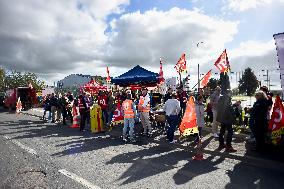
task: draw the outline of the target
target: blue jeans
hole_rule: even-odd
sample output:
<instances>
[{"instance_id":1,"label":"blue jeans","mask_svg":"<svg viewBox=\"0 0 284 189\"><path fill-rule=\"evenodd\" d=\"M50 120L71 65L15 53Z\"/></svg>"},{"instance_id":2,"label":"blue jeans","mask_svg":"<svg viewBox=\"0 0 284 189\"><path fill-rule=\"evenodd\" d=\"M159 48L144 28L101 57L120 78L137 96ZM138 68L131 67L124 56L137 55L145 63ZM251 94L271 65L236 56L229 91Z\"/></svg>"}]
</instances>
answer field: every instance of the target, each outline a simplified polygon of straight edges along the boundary
<instances>
[{"instance_id":1,"label":"blue jeans","mask_svg":"<svg viewBox=\"0 0 284 189\"><path fill-rule=\"evenodd\" d=\"M124 125L123 132L123 136L126 136L128 126L130 128L129 133L130 139L133 139L134 129L134 122L135 124L134 118L124 118Z\"/></svg>"},{"instance_id":2,"label":"blue jeans","mask_svg":"<svg viewBox=\"0 0 284 189\"><path fill-rule=\"evenodd\" d=\"M176 128L177 128L179 121L179 115L173 115L169 116L166 116L168 124L169 124L169 126L167 130L167 139L170 141L168 142L172 142L174 138L174 133Z\"/></svg>"}]
</instances>

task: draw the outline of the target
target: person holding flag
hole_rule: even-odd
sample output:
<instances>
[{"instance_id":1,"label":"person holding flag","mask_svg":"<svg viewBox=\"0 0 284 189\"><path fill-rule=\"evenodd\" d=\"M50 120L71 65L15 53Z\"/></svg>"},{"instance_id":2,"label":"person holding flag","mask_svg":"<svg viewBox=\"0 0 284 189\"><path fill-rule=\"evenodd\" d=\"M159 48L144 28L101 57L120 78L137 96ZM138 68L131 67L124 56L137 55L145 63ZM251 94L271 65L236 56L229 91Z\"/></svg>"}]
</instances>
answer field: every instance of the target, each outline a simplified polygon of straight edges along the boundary
<instances>
[{"instance_id":1,"label":"person holding flag","mask_svg":"<svg viewBox=\"0 0 284 189\"><path fill-rule=\"evenodd\" d=\"M205 123L204 117L205 113L205 107L203 103L203 99L204 100L202 95L199 95L196 100L195 105L196 121L198 129L198 136L195 140L196 143L199 142L200 137L201 139L202 128L204 127Z\"/></svg>"},{"instance_id":2,"label":"person holding flag","mask_svg":"<svg viewBox=\"0 0 284 189\"><path fill-rule=\"evenodd\" d=\"M233 131L232 125L235 121L235 116L234 111L231 100L232 95L232 91L228 89L227 89L224 94L220 97L217 107L217 115L216 120L221 123L221 127L219 137L219 149L221 149L225 148L227 152L235 152L238 151L234 149L231 144L232 141ZM226 144L225 146L224 139L225 130L227 130L228 131L226 140Z\"/></svg>"}]
</instances>

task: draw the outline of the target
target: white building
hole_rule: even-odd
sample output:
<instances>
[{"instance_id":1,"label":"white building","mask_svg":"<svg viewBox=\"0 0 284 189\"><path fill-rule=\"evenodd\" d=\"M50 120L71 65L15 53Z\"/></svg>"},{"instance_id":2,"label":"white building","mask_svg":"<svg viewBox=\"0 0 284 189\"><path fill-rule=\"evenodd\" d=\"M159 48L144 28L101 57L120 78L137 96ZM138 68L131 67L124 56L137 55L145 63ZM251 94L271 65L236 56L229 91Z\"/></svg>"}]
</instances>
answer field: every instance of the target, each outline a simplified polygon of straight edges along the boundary
<instances>
[{"instance_id":1,"label":"white building","mask_svg":"<svg viewBox=\"0 0 284 189\"><path fill-rule=\"evenodd\" d=\"M91 76L89 75L76 74L72 74L68 76L61 80L57 82L57 87L61 88L78 87L82 86L91 80Z\"/></svg>"}]
</instances>

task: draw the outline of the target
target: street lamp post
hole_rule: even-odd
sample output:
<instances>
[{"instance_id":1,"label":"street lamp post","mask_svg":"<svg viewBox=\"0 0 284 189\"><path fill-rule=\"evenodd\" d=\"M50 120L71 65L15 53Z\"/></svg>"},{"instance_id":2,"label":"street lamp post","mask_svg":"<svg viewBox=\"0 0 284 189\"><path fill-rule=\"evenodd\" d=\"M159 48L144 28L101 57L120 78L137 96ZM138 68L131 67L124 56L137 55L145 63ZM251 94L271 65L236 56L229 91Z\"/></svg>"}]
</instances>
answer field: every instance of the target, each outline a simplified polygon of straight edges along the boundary
<instances>
[{"instance_id":1,"label":"street lamp post","mask_svg":"<svg viewBox=\"0 0 284 189\"><path fill-rule=\"evenodd\" d=\"M200 71L200 67L198 62L198 91L200 87L200 75L199 77ZM197 45L197 49L199 46L199 44L203 44L202 40L201 42L198 42Z\"/></svg>"}]
</instances>

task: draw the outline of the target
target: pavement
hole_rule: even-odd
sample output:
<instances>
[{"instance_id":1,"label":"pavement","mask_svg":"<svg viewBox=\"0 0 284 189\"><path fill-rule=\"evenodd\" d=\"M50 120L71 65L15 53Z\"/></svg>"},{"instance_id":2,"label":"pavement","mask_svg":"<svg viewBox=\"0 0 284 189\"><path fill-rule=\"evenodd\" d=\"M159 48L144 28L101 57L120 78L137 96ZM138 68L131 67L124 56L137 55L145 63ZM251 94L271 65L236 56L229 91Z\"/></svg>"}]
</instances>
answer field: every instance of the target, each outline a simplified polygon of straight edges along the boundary
<instances>
[{"instance_id":1,"label":"pavement","mask_svg":"<svg viewBox=\"0 0 284 189\"><path fill-rule=\"evenodd\" d=\"M192 142L194 137L181 138L176 144L170 144L166 142L163 128L156 128L154 136L150 138L137 135L137 143L123 142L121 138L121 127L116 127L110 132L96 134L88 132L81 133L78 129L72 129L60 124L48 123L40 119L43 112L39 109L16 114L0 111L0 188L130 188L277 188L283 188L282 181L284 170L284 158L279 153L259 154L250 150L252 144L244 142L243 137L234 137L233 146L239 150L235 153L229 153L217 149L218 143L208 132L204 132L203 143L205 161L195 161L191 158L196 154L195 146ZM135 128L136 133L140 132L141 127Z\"/></svg>"}]
</instances>

